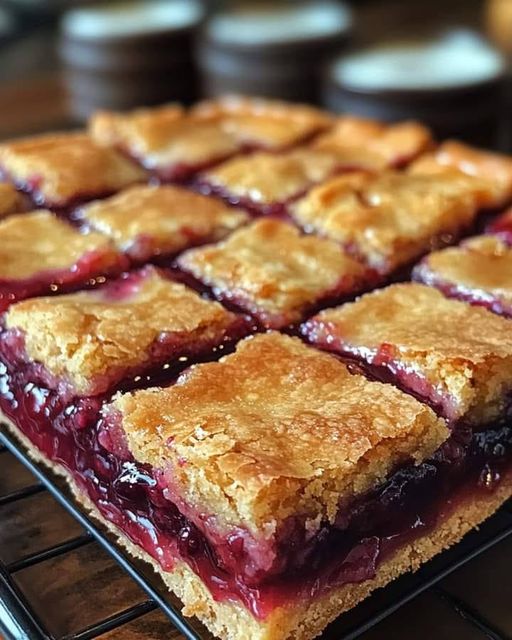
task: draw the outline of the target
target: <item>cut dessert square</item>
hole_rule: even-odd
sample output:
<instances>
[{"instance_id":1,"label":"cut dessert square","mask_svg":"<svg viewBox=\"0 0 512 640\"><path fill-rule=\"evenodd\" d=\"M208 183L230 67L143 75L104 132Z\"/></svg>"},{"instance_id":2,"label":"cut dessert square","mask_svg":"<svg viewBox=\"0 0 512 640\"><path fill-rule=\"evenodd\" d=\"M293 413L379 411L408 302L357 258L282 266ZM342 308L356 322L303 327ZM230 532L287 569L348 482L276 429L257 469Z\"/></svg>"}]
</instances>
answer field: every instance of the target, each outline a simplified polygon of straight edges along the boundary
<instances>
[{"instance_id":1,"label":"cut dessert square","mask_svg":"<svg viewBox=\"0 0 512 640\"><path fill-rule=\"evenodd\" d=\"M127 267L127 261L108 238L96 232L82 233L50 212L42 210L32 212L12 215L0 221L0 312L12 303L31 296L64 291L88 284L93 284L104 276L119 273Z\"/></svg>"},{"instance_id":2,"label":"cut dessert square","mask_svg":"<svg viewBox=\"0 0 512 640\"><path fill-rule=\"evenodd\" d=\"M310 107L289 105L273 101L232 98L204 103L188 112L174 105L150 109L141 109L126 113L100 112L93 116L90 123L90 130L93 137L102 144L113 145L139 161L147 168L153 170L164 180L185 180L198 171L241 151L257 148L282 148L306 138L328 125L331 118L319 110Z\"/></svg>"},{"instance_id":3,"label":"cut dessert square","mask_svg":"<svg viewBox=\"0 0 512 640\"><path fill-rule=\"evenodd\" d=\"M395 124L386 124L373 120L349 116L342 116L336 122L332 128L314 141L312 148L337 155L340 166L346 169L356 169L379 170L391 167L402 167L432 145L431 133L427 127L416 122L403 122Z\"/></svg>"},{"instance_id":4,"label":"cut dessert square","mask_svg":"<svg viewBox=\"0 0 512 640\"><path fill-rule=\"evenodd\" d=\"M173 386L120 395L105 410L105 441L130 454L137 463L150 466L172 502L209 540L222 568L237 575L248 585L264 584L270 577L294 570L303 571L315 557L305 558L323 538L315 538L323 528L340 523L348 504L387 478L388 474L403 464L418 464L428 457L450 436L445 422L435 416L434 411L390 385L368 381L364 376L352 373L338 359L303 344L299 339L272 332L242 340L234 354L222 358L219 362L199 365L184 372Z\"/></svg>"},{"instance_id":5,"label":"cut dessert square","mask_svg":"<svg viewBox=\"0 0 512 640\"><path fill-rule=\"evenodd\" d=\"M308 310L323 302L353 295L368 286L374 277L373 272L345 254L336 243L316 237L303 235L293 225L274 219L261 219L235 232L223 242L187 251L178 258L178 266L212 289L215 295L244 309L253 315L266 327L276 328L285 326L300 320Z\"/></svg>"},{"instance_id":6,"label":"cut dessert square","mask_svg":"<svg viewBox=\"0 0 512 640\"><path fill-rule=\"evenodd\" d=\"M338 164L335 155L304 148L300 148L289 152L278 154L266 152L260 152L232 159L201 174L198 178L198 184L201 190L206 193L219 195L233 204L243 206L256 213L269 214L280 214L285 212L288 202L304 193L308 188L332 175L337 170Z\"/></svg>"},{"instance_id":7,"label":"cut dessert square","mask_svg":"<svg viewBox=\"0 0 512 640\"><path fill-rule=\"evenodd\" d=\"M51 134L9 142L0 145L0 170L6 178L22 190L27 192L37 204L49 207L66 207L78 202L111 194L127 186L145 180L145 173L139 168L114 150L101 147L86 135L79 132Z\"/></svg>"},{"instance_id":8,"label":"cut dessert square","mask_svg":"<svg viewBox=\"0 0 512 640\"><path fill-rule=\"evenodd\" d=\"M458 247L450 248L430 254L414 269L413 275L414 279L436 288L449 297L461 299L476 305L483 306L496 313L507 316L512 316L512 249L499 238L488 235L471 238Z\"/></svg>"},{"instance_id":9,"label":"cut dessert square","mask_svg":"<svg viewBox=\"0 0 512 640\"><path fill-rule=\"evenodd\" d=\"M302 199L290 206L289 211L291 216L309 232L318 232L342 244L345 248L381 272L388 273L418 257L435 246L450 243L470 226L477 213L476 203L472 187L472 179L464 176L412 176L400 173L390 172L374 176L361 173L350 173L336 177L314 188Z\"/></svg>"},{"instance_id":10,"label":"cut dessert square","mask_svg":"<svg viewBox=\"0 0 512 640\"><path fill-rule=\"evenodd\" d=\"M151 259L155 257L172 255L192 246L210 241L219 240L248 220L248 215L244 212L228 206L220 201L175 186L134 186L110 198L86 205L78 212L80 217L89 226L112 238L118 248L136 262Z\"/></svg>"},{"instance_id":11,"label":"cut dessert square","mask_svg":"<svg viewBox=\"0 0 512 640\"><path fill-rule=\"evenodd\" d=\"M461 172L479 179L480 183L478 190L480 206L490 208L502 206L512 199L512 157L506 155L475 148L457 141L445 141L433 153L429 153L421 157L410 166L409 171L413 173L434 173L447 172L452 175L456 172Z\"/></svg>"},{"instance_id":12,"label":"cut dessert square","mask_svg":"<svg viewBox=\"0 0 512 640\"><path fill-rule=\"evenodd\" d=\"M99 289L54 297L33 298L11 306L4 316L5 331L2 337L5 350L14 345L14 357L21 362L36 364L44 369L44 380L54 388L58 388L66 395L94 395L105 391L133 375L176 361L208 353L229 339L235 339L248 332L248 325L245 319L227 311L218 303L202 299L198 294L181 284L169 280L152 267L147 267L139 271L127 274Z\"/></svg>"},{"instance_id":13,"label":"cut dessert square","mask_svg":"<svg viewBox=\"0 0 512 640\"><path fill-rule=\"evenodd\" d=\"M10 214L20 212L26 209L28 204L25 200L24 196L11 185L6 183L0 183L0 219Z\"/></svg>"},{"instance_id":14,"label":"cut dessert square","mask_svg":"<svg viewBox=\"0 0 512 640\"><path fill-rule=\"evenodd\" d=\"M303 332L312 343L367 364L374 375L393 382L437 407L448 419L473 424L488 424L503 418L510 407L510 395L512 391L512 338L509 321L480 308L455 300L447 299L436 289L419 284L408 283L394 285L363 296L355 302L321 312L302 326Z\"/></svg>"}]
</instances>

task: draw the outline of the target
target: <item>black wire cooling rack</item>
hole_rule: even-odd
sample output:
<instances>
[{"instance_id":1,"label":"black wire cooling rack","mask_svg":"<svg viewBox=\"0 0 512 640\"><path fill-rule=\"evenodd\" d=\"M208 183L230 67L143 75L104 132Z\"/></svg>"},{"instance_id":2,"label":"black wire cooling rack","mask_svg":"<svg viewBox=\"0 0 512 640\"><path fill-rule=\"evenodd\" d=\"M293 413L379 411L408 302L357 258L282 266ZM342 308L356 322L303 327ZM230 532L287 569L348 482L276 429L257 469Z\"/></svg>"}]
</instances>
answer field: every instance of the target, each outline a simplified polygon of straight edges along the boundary
<instances>
[{"instance_id":1,"label":"black wire cooling rack","mask_svg":"<svg viewBox=\"0 0 512 640\"><path fill-rule=\"evenodd\" d=\"M46 490L83 526L85 533L61 544L48 548L9 564L0 561L0 632L8 640L92 640L159 607L181 634L190 640L204 640L212 637L200 624L181 615L179 604L172 600L157 576L147 572L141 565L126 554L114 543L109 535L77 505L61 482L46 468L33 462L15 440L0 426L0 459L10 452L30 470L35 477L32 485L5 495L0 495L0 505L14 502ZM14 576L18 570L26 568L78 548L92 540L97 541L121 566L147 594L147 600L76 633L58 639L45 627L35 613L30 603L17 586ZM373 595L353 610L343 615L329 627L324 636L326 640L353 640L418 595L476 556L512 534L512 510L505 508L484 524L477 532L473 532L452 549L435 558L414 574L406 575ZM504 640L471 610L450 595L436 587L436 591L456 612L472 622L493 640Z\"/></svg>"}]
</instances>

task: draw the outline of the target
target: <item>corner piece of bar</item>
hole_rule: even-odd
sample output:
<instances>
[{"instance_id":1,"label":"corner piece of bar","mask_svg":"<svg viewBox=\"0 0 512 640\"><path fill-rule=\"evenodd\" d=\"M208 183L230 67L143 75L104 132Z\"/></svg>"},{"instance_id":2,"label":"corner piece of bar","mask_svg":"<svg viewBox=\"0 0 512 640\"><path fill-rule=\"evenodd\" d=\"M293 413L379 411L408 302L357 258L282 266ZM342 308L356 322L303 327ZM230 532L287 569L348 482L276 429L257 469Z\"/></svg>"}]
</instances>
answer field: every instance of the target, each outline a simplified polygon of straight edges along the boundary
<instances>
[{"instance_id":1,"label":"corner piece of bar","mask_svg":"<svg viewBox=\"0 0 512 640\"><path fill-rule=\"evenodd\" d=\"M458 246L431 253L424 258L413 270L413 279L438 289L446 296L466 301L473 305L482 306L499 315L512 316L512 248L498 237L491 235L483 235L468 239Z\"/></svg>"},{"instance_id":2,"label":"corner piece of bar","mask_svg":"<svg viewBox=\"0 0 512 640\"><path fill-rule=\"evenodd\" d=\"M316 308L323 302L351 297L368 288L375 279L374 272L343 252L342 248L330 240L304 235L291 224L270 218L263 218L235 232L222 242L190 250L181 255L177 262L180 267L211 288L219 298L230 302L250 313L266 328L281 328L301 320L309 310Z\"/></svg>"},{"instance_id":3,"label":"corner piece of bar","mask_svg":"<svg viewBox=\"0 0 512 640\"><path fill-rule=\"evenodd\" d=\"M146 175L143 171L116 151L97 144L83 132L49 134L4 143L0 145L0 170L6 178L22 190L28 193L36 204L50 208L62 208L84 201L111 194L134 183L144 181Z\"/></svg>"},{"instance_id":4,"label":"corner piece of bar","mask_svg":"<svg viewBox=\"0 0 512 640\"><path fill-rule=\"evenodd\" d=\"M367 365L370 372L378 378L393 382L405 390L432 404L450 420L482 425L498 422L506 417L510 407L510 395L512 391L512 335L510 322L483 309L455 300L448 299L435 289L421 284L410 283L393 285L363 296L355 302L321 312L303 325L302 330L312 343L326 349L359 361Z\"/></svg>"},{"instance_id":5,"label":"corner piece of bar","mask_svg":"<svg viewBox=\"0 0 512 640\"><path fill-rule=\"evenodd\" d=\"M204 300L192 290L163 276L154 267L147 267L137 272L133 272L98 289L61 296L31 299L11 306L5 316L5 331L2 337L3 350L15 349L8 359L43 366L47 383L72 395L94 395L112 389L120 381L164 364L173 364L180 358L202 357L231 338L236 339L247 333L248 327L245 319L227 311L218 303Z\"/></svg>"}]
</instances>

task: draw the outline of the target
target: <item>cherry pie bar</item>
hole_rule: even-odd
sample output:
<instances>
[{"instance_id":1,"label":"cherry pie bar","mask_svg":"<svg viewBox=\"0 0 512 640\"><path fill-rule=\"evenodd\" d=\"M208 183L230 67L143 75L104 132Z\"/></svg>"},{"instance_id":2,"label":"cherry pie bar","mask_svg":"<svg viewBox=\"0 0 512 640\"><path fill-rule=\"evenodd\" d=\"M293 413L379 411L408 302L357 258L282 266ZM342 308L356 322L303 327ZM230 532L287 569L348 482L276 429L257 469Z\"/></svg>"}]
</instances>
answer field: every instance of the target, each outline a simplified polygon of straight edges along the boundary
<instances>
[{"instance_id":1,"label":"cherry pie bar","mask_svg":"<svg viewBox=\"0 0 512 640\"><path fill-rule=\"evenodd\" d=\"M409 263L437 245L451 243L472 225L478 210L472 178L437 175L411 175L395 172L372 175L355 172L338 176L316 187L290 208L291 216L307 231L321 234L340 243L348 250L379 271L389 273Z\"/></svg>"},{"instance_id":2,"label":"cherry pie bar","mask_svg":"<svg viewBox=\"0 0 512 640\"><path fill-rule=\"evenodd\" d=\"M165 106L158 109L142 109L126 114L102 112L92 118L90 129L92 137L101 144L112 145L121 150L166 181L185 181L202 169L234 155L239 151L258 149L277 149L287 147L311 137L315 133L326 128L332 119L329 115L311 107L299 105L293 107L275 101L241 99L234 96L223 100L202 103L188 112L176 105Z\"/></svg>"},{"instance_id":3,"label":"cherry pie bar","mask_svg":"<svg viewBox=\"0 0 512 640\"><path fill-rule=\"evenodd\" d=\"M475 305L483 306L500 315L512 316L512 249L499 238L491 235L473 237L457 247L449 248L428 255L414 270L413 275L414 279L436 288L449 297L460 299Z\"/></svg>"},{"instance_id":4,"label":"cherry pie bar","mask_svg":"<svg viewBox=\"0 0 512 640\"><path fill-rule=\"evenodd\" d=\"M229 207L217 200L174 186L150 186L144 185L131 187L112 197L92 203L75 212L75 217L83 221L86 226L104 234L111 238L120 251L124 252L134 263L161 257L168 257L194 245L219 240L249 219L246 212Z\"/></svg>"},{"instance_id":5,"label":"cherry pie bar","mask_svg":"<svg viewBox=\"0 0 512 640\"><path fill-rule=\"evenodd\" d=\"M268 100L231 96L184 108L177 105L94 115L86 133L61 133L0 144L0 418L35 458L66 478L78 501L98 519L131 554L148 562L183 603L183 615L197 616L221 640L313 640L335 618L404 572L415 570L480 524L512 496L512 338L510 312L512 284L510 214L495 218L482 235L460 241L464 235L481 231L481 209L502 207L512 196L512 159L454 142L436 144L428 130L417 123L386 124Z\"/></svg>"}]
</instances>

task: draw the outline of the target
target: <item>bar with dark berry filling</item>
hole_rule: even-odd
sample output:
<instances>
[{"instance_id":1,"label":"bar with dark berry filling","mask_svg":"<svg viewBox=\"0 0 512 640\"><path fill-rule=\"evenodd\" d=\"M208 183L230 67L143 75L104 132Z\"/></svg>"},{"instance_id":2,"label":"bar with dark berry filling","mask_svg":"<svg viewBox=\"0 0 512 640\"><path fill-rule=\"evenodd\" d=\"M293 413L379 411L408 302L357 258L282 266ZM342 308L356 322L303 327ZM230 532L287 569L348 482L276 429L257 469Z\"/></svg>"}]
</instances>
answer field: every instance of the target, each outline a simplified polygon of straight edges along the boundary
<instances>
[{"instance_id":1,"label":"bar with dark berry filling","mask_svg":"<svg viewBox=\"0 0 512 640\"><path fill-rule=\"evenodd\" d=\"M272 101L233 97L225 100L205 102L188 112L174 105L148 109L141 109L127 113L99 112L92 117L90 124L91 135L102 144L115 146L157 174L162 180L175 181L186 180L198 171L240 152L255 149L280 149L306 139L329 124L332 120L327 114L311 107L290 105Z\"/></svg>"},{"instance_id":2,"label":"bar with dark berry filling","mask_svg":"<svg viewBox=\"0 0 512 640\"><path fill-rule=\"evenodd\" d=\"M0 183L0 219L13 213L17 213L27 209L28 204L22 194L11 185L6 183Z\"/></svg>"},{"instance_id":3,"label":"bar with dark berry filling","mask_svg":"<svg viewBox=\"0 0 512 640\"><path fill-rule=\"evenodd\" d=\"M197 186L203 193L218 195L232 204L243 206L255 214L285 214L288 203L301 195L314 185L328 178L336 172L338 163L335 155L303 147L285 153L257 152L247 156L236 157L200 174L197 179Z\"/></svg>"},{"instance_id":4,"label":"bar with dark berry filling","mask_svg":"<svg viewBox=\"0 0 512 640\"><path fill-rule=\"evenodd\" d=\"M59 292L79 288L123 271L128 265L127 259L118 251L112 241L103 235L95 232L84 233L78 230L48 211L40 210L32 212L12 215L0 221L0 311L4 310L9 304L32 296Z\"/></svg>"},{"instance_id":5,"label":"bar with dark berry filling","mask_svg":"<svg viewBox=\"0 0 512 640\"><path fill-rule=\"evenodd\" d=\"M498 236L503 241L509 245L512 245L512 208L508 208L504 213L493 220L486 226L486 232Z\"/></svg>"},{"instance_id":6,"label":"bar with dark berry filling","mask_svg":"<svg viewBox=\"0 0 512 640\"><path fill-rule=\"evenodd\" d=\"M367 366L371 374L394 383L431 404L451 421L479 425L490 424L505 418L510 410L510 398L512 391L512 337L509 321L479 307L475 307L460 301L448 299L435 289L421 284L409 283L395 285L364 295L355 302L321 312L303 325L303 333L312 343L328 350L357 360Z\"/></svg>"},{"instance_id":7,"label":"bar with dark berry filling","mask_svg":"<svg viewBox=\"0 0 512 640\"><path fill-rule=\"evenodd\" d=\"M110 198L90 203L74 213L85 225L110 237L119 249L135 262L153 259L157 257L171 256L191 246L219 240L247 221L248 215L244 212L228 206L220 201L174 186L134 186Z\"/></svg>"},{"instance_id":8,"label":"bar with dark berry filling","mask_svg":"<svg viewBox=\"0 0 512 640\"><path fill-rule=\"evenodd\" d=\"M512 249L498 237L486 235L472 238L464 242L459 246L432 253L424 258L413 270L413 279L436 288L449 297L460 299L475 305L483 306L500 315L512 316Z\"/></svg>"},{"instance_id":9,"label":"bar with dark berry filling","mask_svg":"<svg viewBox=\"0 0 512 640\"><path fill-rule=\"evenodd\" d=\"M85 134L79 133L57 133L7 142L0 145L0 172L4 178L29 195L37 205L53 208L61 208L70 206L76 203L111 194L137 182L145 181L145 172L113 149L100 146Z\"/></svg>"},{"instance_id":10,"label":"bar with dark berry filling","mask_svg":"<svg viewBox=\"0 0 512 640\"><path fill-rule=\"evenodd\" d=\"M14 360L21 367L32 366L38 377L60 391L63 397L98 395L114 387L121 381L175 360L200 357L229 341L235 340L246 334L249 326L246 319L227 311L218 303L202 299L198 294L181 284L170 280L151 266L138 271L129 273L101 288L60 296L35 298L12 305L5 314L3 321L2 350L7 350L10 361Z\"/></svg>"},{"instance_id":11,"label":"bar with dark berry filling","mask_svg":"<svg viewBox=\"0 0 512 640\"><path fill-rule=\"evenodd\" d=\"M419 123L410 121L393 124L387 124L373 120L349 116L341 116L330 130L315 139L312 148L337 155L340 166L345 169L362 169L376 171L392 167L402 167L432 146L432 136L428 128Z\"/></svg>"},{"instance_id":12,"label":"bar with dark berry filling","mask_svg":"<svg viewBox=\"0 0 512 640\"><path fill-rule=\"evenodd\" d=\"M356 173L345 174L332 179L312 189L307 195L289 207L290 214L306 231L319 233L342 244L346 250L360 258L380 272L389 273L409 263L434 247L452 242L470 227L477 214L477 206L471 178L439 176L411 176L401 173L387 172L379 175Z\"/></svg>"},{"instance_id":13,"label":"bar with dark berry filling","mask_svg":"<svg viewBox=\"0 0 512 640\"><path fill-rule=\"evenodd\" d=\"M306 236L290 224L274 219L261 219L233 233L223 242L187 251L178 258L179 267L213 290L218 298L228 301L250 313L266 328L279 328L301 320L307 312L319 304L352 296L371 285L375 280L375 273L344 253L336 243L313 236Z\"/></svg>"},{"instance_id":14,"label":"bar with dark berry filling","mask_svg":"<svg viewBox=\"0 0 512 640\"><path fill-rule=\"evenodd\" d=\"M452 140L441 143L434 152L425 154L416 160L409 168L409 172L417 174L432 173L447 173L453 175L459 172L478 178L480 182L480 206L487 208L496 208L508 203L512 198L512 157L502 154L472 147L461 142Z\"/></svg>"}]
</instances>

